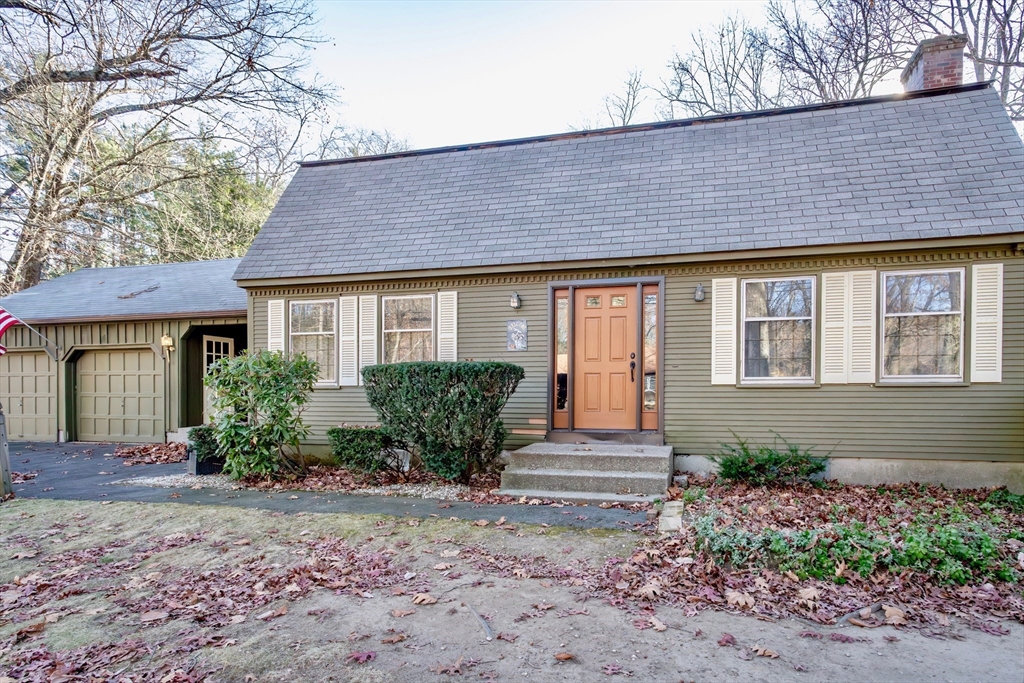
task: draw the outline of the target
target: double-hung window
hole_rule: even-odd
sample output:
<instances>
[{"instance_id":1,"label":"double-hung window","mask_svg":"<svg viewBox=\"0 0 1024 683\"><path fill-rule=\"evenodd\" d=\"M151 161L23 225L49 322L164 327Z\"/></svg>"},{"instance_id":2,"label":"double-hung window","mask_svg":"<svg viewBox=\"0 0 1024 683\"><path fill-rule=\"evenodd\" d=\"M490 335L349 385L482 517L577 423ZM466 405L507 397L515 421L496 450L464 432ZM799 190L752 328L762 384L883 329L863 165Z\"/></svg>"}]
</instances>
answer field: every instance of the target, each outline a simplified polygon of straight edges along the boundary
<instances>
[{"instance_id":1,"label":"double-hung window","mask_svg":"<svg viewBox=\"0 0 1024 683\"><path fill-rule=\"evenodd\" d=\"M382 333L383 337L383 363L393 363L434 360L434 297L430 295L414 295L416 296L382 297L383 319Z\"/></svg>"},{"instance_id":2,"label":"double-hung window","mask_svg":"<svg viewBox=\"0 0 1024 683\"><path fill-rule=\"evenodd\" d=\"M963 375L963 307L964 273L962 269L883 273L882 289L884 294L883 355L883 379L923 379L960 380Z\"/></svg>"},{"instance_id":3,"label":"double-hung window","mask_svg":"<svg viewBox=\"0 0 1024 683\"><path fill-rule=\"evenodd\" d=\"M319 364L318 384L329 384L337 382L336 365L336 300L325 301L290 301L289 349L292 354L302 353Z\"/></svg>"},{"instance_id":4,"label":"double-hung window","mask_svg":"<svg viewBox=\"0 0 1024 683\"><path fill-rule=\"evenodd\" d=\"M743 281L742 294L742 377L744 382L751 383L767 382L804 383L813 382L814 346L815 277L796 277L750 280Z\"/></svg>"}]
</instances>

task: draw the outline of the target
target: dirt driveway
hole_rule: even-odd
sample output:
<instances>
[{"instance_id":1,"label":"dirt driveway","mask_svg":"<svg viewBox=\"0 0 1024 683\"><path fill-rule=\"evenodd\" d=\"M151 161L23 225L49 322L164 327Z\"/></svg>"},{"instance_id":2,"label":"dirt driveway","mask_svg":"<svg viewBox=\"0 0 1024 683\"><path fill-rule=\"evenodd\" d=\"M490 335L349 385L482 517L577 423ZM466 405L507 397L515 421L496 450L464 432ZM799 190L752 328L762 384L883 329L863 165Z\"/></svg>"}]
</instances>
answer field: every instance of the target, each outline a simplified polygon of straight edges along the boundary
<instances>
[{"instance_id":1,"label":"dirt driveway","mask_svg":"<svg viewBox=\"0 0 1024 683\"><path fill-rule=\"evenodd\" d=\"M627 677L653 681L1024 681L1024 627L1006 622L1011 634L1000 638L953 624L940 641L909 629L825 628L794 620L773 623L733 614L706 612L688 618L677 608L611 604L586 586L607 558L630 554L638 536L628 531L487 523L431 515L423 520L379 515L286 513L223 506L20 499L0 505L0 678L47 681L54 671L68 671L77 662L107 670L121 681L518 681L612 681Z\"/></svg>"}]
</instances>

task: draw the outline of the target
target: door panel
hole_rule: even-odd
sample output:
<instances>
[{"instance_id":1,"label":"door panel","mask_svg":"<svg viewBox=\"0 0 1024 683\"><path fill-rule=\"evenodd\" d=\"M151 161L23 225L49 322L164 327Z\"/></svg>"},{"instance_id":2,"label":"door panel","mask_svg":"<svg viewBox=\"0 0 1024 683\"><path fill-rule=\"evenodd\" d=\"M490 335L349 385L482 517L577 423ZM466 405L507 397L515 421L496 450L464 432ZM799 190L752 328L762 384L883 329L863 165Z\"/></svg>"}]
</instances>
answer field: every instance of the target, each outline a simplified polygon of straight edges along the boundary
<instances>
[{"instance_id":1,"label":"door panel","mask_svg":"<svg viewBox=\"0 0 1024 683\"><path fill-rule=\"evenodd\" d=\"M575 294L575 352L574 376L583 380L575 383L573 425L575 429L637 430L637 402L640 373L630 371L630 362L643 366L638 360L638 306L636 286L576 289Z\"/></svg>"},{"instance_id":2,"label":"door panel","mask_svg":"<svg viewBox=\"0 0 1024 683\"><path fill-rule=\"evenodd\" d=\"M78 440L86 441L163 442L165 438L163 384L163 363L153 352L147 349L85 351L76 363L77 383L76 408L77 412Z\"/></svg>"},{"instance_id":3,"label":"door panel","mask_svg":"<svg viewBox=\"0 0 1024 683\"><path fill-rule=\"evenodd\" d=\"M56 363L44 352L12 352L0 356L0 398L7 420L8 438L12 440L35 440L56 441Z\"/></svg>"}]
</instances>

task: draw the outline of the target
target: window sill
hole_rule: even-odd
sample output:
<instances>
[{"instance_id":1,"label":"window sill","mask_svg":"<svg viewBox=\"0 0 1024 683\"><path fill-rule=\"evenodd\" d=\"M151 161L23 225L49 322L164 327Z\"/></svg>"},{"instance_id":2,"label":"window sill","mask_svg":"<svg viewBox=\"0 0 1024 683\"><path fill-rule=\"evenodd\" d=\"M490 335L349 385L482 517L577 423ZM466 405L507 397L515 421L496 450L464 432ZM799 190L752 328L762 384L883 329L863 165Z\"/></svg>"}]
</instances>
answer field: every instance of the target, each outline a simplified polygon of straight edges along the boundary
<instances>
[{"instance_id":1,"label":"window sill","mask_svg":"<svg viewBox=\"0 0 1024 683\"><path fill-rule=\"evenodd\" d=\"M772 381L758 382L742 381L736 384L736 388L747 389L755 389L764 388L769 389L792 388L820 388L820 383L813 381L800 381L788 382Z\"/></svg>"},{"instance_id":2,"label":"window sill","mask_svg":"<svg viewBox=\"0 0 1024 683\"><path fill-rule=\"evenodd\" d=\"M946 379L938 379L934 380L922 379L916 379L912 380L880 380L874 383L873 386L886 388L899 387L965 387L970 386L970 382L964 380Z\"/></svg>"}]
</instances>

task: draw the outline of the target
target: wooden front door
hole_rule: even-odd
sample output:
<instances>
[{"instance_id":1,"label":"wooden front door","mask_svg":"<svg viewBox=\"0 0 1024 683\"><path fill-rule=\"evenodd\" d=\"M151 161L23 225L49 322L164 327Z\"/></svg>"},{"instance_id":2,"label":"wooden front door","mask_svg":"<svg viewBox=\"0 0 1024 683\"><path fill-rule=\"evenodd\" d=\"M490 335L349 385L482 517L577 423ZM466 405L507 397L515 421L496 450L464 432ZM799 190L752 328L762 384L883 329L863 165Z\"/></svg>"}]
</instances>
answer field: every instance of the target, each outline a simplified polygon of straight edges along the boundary
<instances>
[{"instance_id":1,"label":"wooden front door","mask_svg":"<svg viewBox=\"0 0 1024 683\"><path fill-rule=\"evenodd\" d=\"M643 375L643 366L638 347L638 286L593 287L575 289L573 420L573 429L620 430L637 430L638 389Z\"/></svg>"}]
</instances>

